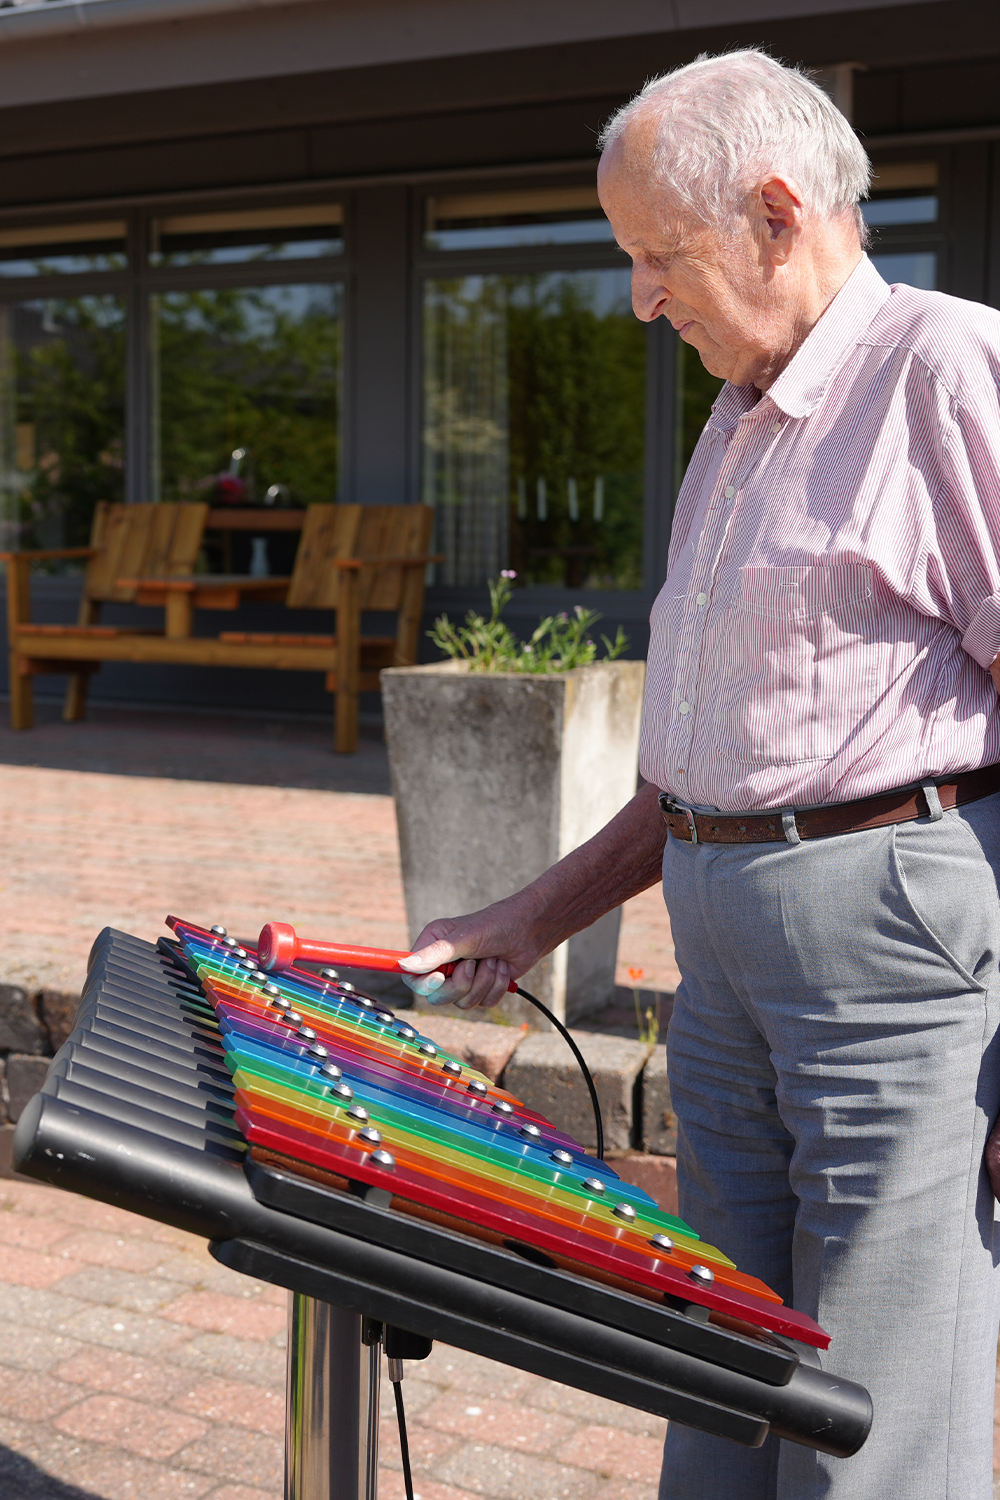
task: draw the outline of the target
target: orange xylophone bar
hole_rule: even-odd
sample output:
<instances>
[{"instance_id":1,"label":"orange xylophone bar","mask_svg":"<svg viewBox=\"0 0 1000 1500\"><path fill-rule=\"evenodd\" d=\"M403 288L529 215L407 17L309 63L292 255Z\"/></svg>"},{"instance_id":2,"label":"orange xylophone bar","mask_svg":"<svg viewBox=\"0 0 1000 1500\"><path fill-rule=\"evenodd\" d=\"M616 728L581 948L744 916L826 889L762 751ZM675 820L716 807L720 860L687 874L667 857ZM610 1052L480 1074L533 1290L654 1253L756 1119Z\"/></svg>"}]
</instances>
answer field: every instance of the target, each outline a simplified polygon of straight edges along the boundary
<instances>
[{"instance_id":1,"label":"orange xylophone bar","mask_svg":"<svg viewBox=\"0 0 1000 1500\"><path fill-rule=\"evenodd\" d=\"M375 971L409 973L400 967L399 959L411 956L406 951L378 949L300 938L290 924L271 922L262 927L257 944L258 961L266 972L280 972L288 969L297 961L344 966ZM450 975L457 965L452 962L440 966L439 972ZM516 993L517 982L512 980L507 989Z\"/></svg>"}]
</instances>

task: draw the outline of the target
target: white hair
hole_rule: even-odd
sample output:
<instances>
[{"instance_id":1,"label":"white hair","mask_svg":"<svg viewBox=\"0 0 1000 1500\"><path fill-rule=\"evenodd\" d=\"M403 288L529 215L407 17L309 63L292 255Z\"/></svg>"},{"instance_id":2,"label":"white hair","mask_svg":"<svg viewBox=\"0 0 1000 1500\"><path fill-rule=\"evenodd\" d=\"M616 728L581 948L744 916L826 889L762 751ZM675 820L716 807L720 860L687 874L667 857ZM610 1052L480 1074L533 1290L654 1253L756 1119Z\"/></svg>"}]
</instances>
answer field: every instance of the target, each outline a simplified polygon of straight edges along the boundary
<instances>
[{"instance_id":1,"label":"white hair","mask_svg":"<svg viewBox=\"0 0 1000 1500\"><path fill-rule=\"evenodd\" d=\"M732 231L747 211L749 193L771 173L791 177L803 195L807 213L833 219L852 209L864 245L868 235L858 204L868 193L872 165L850 125L825 92L799 69L787 67L755 48L715 56L701 55L696 61L649 81L635 98L616 112L601 131L600 144L603 150L614 144L634 121L651 120L658 126L651 165L655 177L665 186L682 214L723 231Z\"/></svg>"}]
</instances>

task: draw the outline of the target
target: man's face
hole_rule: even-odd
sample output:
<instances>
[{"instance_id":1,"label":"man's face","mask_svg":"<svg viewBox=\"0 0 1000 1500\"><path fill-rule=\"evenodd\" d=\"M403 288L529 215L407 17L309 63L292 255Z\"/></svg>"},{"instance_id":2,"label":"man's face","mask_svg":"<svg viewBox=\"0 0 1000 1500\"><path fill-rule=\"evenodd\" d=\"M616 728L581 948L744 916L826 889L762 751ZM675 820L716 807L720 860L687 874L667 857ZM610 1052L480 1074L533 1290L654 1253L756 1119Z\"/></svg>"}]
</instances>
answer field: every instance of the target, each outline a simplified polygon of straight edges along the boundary
<instances>
[{"instance_id":1,"label":"man's face","mask_svg":"<svg viewBox=\"0 0 1000 1500\"><path fill-rule=\"evenodd\" d=\"M685 225L672 211L669 196L628 160L628 154L618 143L604 153L598 175L599 194L620 246L631 256L633 305L636 316L647 322L664 315L685 341L696 349L710 374L746 385L767 371L782 340L768 262L747 221L743 221L734 239L725 239L697 223Z\"/></svg>"}]
</instances>

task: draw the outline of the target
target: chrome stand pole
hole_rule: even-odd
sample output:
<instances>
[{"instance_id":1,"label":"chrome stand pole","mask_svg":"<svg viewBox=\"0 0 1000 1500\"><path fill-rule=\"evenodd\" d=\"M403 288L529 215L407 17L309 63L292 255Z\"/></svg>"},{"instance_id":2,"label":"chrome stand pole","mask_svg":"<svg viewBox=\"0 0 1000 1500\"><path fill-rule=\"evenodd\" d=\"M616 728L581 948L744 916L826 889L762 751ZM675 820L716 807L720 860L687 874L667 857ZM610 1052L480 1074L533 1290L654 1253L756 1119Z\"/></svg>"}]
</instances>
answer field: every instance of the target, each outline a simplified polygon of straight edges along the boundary
<instances>
[{"instance_id":1,"label":"chrome stand pole","mask_svg":"<svg viewBox=\"0 0 1000 1500\"><path fill-rule=\"evenodd\" d=\"M285 1500L377 1500L377 1451L381 1344L364 1342L362 1317L298 1293L289 1293L285 1467Z\"/></svg>"}]
</instances>

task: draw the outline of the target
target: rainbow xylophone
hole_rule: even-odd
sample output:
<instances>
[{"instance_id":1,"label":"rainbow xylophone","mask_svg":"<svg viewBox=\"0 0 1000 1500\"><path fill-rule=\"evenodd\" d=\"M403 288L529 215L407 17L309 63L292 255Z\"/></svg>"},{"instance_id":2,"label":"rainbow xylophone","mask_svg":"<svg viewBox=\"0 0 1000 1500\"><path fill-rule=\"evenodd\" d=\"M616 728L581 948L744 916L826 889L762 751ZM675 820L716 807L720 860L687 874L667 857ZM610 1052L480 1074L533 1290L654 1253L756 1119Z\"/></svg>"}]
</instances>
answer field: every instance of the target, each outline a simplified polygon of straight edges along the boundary
<instances>
[{"instance_id":1,"label":"rainbow xylophone","mask_svg":"<svg viewBox=\"0 0 1000 1500\"><path fill-rule=\"evenodd\" d=\"M433 1338L753 1447L772 1434L842 1457L858 1451L871 1425L867 1392L820 1367L826 1334L641 1192L507 1092L423 1036L417 1026L334 976L294 966L270 974L227 934L171 918L174 936L155 945L107 928L96 940L76 1025L17 1124L13 1157L18 1171L203 1235L222 1264L291 1291L286 1500L373 1500L379 1341L391 1360L418 1356Z\"/></svg>"},{"instance_id":2,"label":"rainbow xylophone","mask_svg":"<svg viewBox=\"0 0 1000 1500\"><path fill-rule=\"evenodd\" d=\"M554 1265L654 1300L692 1305L826 1349L830 1338L810 1318L782 1306L781 1299L758 1279L741 1273L723 1252L703 1243L686 1223L662 1211L653 1199L494 1083L442 1050L413 1026L349 985L290 966L277 973L261 968L255 948L244 949L220 929L211 932L170 917L183 956L214 1007L236 1094L236 1123L258 1157L297 1173L304 1164L338 1179L383 1190L402 1212L434 1211L476 1238L539 1251Z\"/></svg>"}]
</instances>

